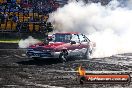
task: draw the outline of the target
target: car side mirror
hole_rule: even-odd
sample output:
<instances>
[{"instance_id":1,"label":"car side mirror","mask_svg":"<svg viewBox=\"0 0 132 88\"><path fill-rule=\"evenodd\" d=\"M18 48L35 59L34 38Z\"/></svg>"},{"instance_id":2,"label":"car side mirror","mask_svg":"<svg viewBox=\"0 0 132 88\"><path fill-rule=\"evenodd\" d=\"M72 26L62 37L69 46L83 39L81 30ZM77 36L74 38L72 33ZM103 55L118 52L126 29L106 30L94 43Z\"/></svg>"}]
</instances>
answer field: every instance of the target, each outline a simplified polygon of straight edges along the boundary
<instances>
[{"instance_id":1,"label":"car side mirror","mask_svg":"<svg viewBox=\"0 0 132 88\"><path fill-rule=\"evenodd\" d=\"M51 38L46 39L49 41L50 41L54 40Z\"/></svg>"},{"instance_id":2,"label":"car side mirror","mask_svg":"<svg viewBox=\"0 0 132 88\"><path fill-rule=\"evenodd\" d=\"M72 44L76 44L76 42L74 41L69 42Z\"/></svg>"}]
</instances>

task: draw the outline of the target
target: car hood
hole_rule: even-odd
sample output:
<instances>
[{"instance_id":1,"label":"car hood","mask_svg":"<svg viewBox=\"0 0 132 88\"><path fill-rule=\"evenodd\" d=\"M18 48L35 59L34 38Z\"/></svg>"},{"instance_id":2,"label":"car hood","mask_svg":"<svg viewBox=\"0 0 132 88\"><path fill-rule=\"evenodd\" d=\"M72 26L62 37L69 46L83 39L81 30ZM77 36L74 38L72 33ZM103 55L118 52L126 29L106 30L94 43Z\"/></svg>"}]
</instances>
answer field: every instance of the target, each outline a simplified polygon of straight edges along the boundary
<instances>
[{"instance_id":1,"label":"car hood","mask_svg":"<svg viewBox=\"0 0 132 88\"><path fill-rule=\"evenodd\" d=\"M62 42L51 42L47 45L43 44L45 43L40 43L30 46L30 48L37 48L40 47L38 48L42 47L40 48L50 49L48 48L53 49L66 43Z\"/></svg>"},{"instance_id":2,"label":"car hood","mask_svg":"<svg viewBox=\"0 0 132 88\"><path fill-rule=\"evenodd\" d=\"M63 42L52 42L47 45L42 46L45 48L54 48L62 45L66 43Z\"/></svg>"}]
</instances>

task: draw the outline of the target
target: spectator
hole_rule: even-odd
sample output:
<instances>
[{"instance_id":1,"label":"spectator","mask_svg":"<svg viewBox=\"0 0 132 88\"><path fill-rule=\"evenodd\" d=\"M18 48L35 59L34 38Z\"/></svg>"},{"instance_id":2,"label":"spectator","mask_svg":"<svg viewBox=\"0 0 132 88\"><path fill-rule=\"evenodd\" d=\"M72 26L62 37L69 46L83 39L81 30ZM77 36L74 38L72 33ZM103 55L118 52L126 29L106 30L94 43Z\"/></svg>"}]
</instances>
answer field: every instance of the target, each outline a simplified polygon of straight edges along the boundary
<instances>
[{"instance_id":1,"label":"spectator","mask_svg":"<svg viewBox=\"0 0 132 88\"><path fill-rule=\"evenodd\" d=\"M16 3L16 0L11 0L12 3Z\"/></svg>"},{"instance_id":2,"label":"spectator","mask_svg":"<svg viewBox=\"0 0 132 88\"><path fill-rule=\"evenodd\" d=\"M45 21L45 17L43 15L40 20L42 21L40 22L44 22Z\"/></svg>"},{"instance_id":3,"label":"spectator","mask_svg":"<svg viewBox=\"0 0 132 88\"><path fill-rule=\"evenodd\" d=\"M18 18L15 13L12 18L13 23L14 22L18 22Z\"/></svg>"},{"instance_id":4,"label":"spectator","mask_svg":"<svg viewBox=\"0 0 132 88\"><path fill-rule=\"evenodd\" d=\"M35 23L36 22L40 21L39 20L39 19L36 15L34 18Z\"/></svg>"},{"instance_id":5,"label":"spectator","mask_svg":"<svg viewBox=\"0 0 132 88\"><path fill-rule=\"evenodd\" d=\"M8 14L4 14L5 21L8 21Z\"/></svg>"},{"instance_id":6,"label":"spectator","mask_svg":"<svg viewBox=\"0 0 132 88\"><path fill-rule=\"evenodd\" d=\"M48 32L52 32L53 30L53 25L49 22L47 22L46 27L46 31Z\"/></svg>"},{"instance_id":7,"label":"spectator","mask_svg":"<svg viewBox=\"0 0 132 88\"><path fill-rule=\"evenodd\" d=\"M32 16L30 16L29 21L29 22L33 22L34 20Z\"/></svg>"},{"instance_id":8,"label":"spectator","mask_svg":"<svg viewBox=\"0 0 132 88\"><path fill-rule=\"evenodd\" d=\"M46 22L41 22L40 27L41 31L40 29L41 34L42 32L43 34L46 28Z\"/></svg>"},{"instance_id":9,"label":"spectator","mask_svg":"<svg viewBox=\"0 0 132 88\"><path fill-rule=\"evenodd\" d=\"M13 17L12 13L10 16L9 14L9 16L10 21Z\"/></svg>"},{"instance_id":10,"label":"spectator","mask_svg":"<svg viewBox=\"0 0 132 88\"><path fill-rule=\"evenodd\" d=\"M21 28L22 30L20 31L24 32L28 32L30 30L27 30L29 25L27 25L29 24L25 22L25 23L20 24L22 25Z\"/></svg>"},{"instance_id":11,"label":"spectator","mask_svg":"<svg viewBox=\"0 0 132 88\"><path fill-rule=\"evenodd\" d=\"M21 31L22 24L21 21L18 21L16 28L18 32L22 32Z\"/></svg>"},{"instance_id":12,"label":"spectator","mask_svg":"<svg viewBox=\"0 0 132 88\"><path fill-rule=\"evenodd\" d=\"M5 21L5 17L3 13L0 13L0 17L1 23L4 23Z\"/></svg>"},{"instance_id":13,"label":"spectator","mask_svg":"<svg viewBox=\"0 0 132 88\"><path fill-rule=\"evenodd\" d=\"M0 13L0 22L1 24L2 14L2 13Z\"/></svg>"}]
</instances>

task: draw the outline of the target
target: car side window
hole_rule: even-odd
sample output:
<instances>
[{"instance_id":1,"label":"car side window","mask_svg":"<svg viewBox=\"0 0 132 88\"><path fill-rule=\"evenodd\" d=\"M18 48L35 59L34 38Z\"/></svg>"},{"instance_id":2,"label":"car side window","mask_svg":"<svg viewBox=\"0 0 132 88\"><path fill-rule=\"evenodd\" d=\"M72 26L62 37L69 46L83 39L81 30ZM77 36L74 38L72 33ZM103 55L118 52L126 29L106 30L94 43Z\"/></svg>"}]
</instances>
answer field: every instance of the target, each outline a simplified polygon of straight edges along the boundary
<instances>
[{"instance_id":1,"label":"car side window","mask_svg":"<svg viewBox=\"0 0 132 88\"><path fill-rule=\"evenodd\" d=\"M72 41L74 41L78 43L79 41L79 39L77 35L75 34L73 34L71 40Z\"/></svg>"},{"instance_id":2,"label":"car side window","mask_svg":"<svg viewBox=\"0 0 132 88\"><path fill-rule=\"evenodd\" d=\"M90 41L85 35L81 34L79 35L80 41L81 42L90 42Z\"/></svg>"},{"instance_id":3,"label":"car side window","mask_svg":"<svg viewBox=\"0 0 132 88\"><path fill-rule=\"evenodd\" d=\"M85 35L84 37L85 41L84 39L85 42L90 42L90 41Z\"/></svg>"},{"instance_id":4,"label":"car side window","mask_svg":"<svg viewBox=\"0 0 132 88\"><path fill-rule=\"evenodd\" d=\"M80 42L87 42L87 40L86 40L84 35L80 34L79 36L80 40Z\"/></svg>"}]
</instances>

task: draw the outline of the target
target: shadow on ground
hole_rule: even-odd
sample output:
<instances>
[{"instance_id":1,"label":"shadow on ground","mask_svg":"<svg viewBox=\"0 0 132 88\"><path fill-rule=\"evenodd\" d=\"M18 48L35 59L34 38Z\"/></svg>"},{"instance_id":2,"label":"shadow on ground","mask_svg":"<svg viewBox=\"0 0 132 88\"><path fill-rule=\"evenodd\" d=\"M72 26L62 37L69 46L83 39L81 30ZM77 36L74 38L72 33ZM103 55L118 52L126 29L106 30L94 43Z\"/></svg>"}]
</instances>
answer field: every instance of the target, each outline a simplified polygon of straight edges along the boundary
<instances>
[{"instance_id":1,"label":"shadow on ground","mask_svg":"<svg viewBox=\"0 0 132 88\"><path fill-rule=\"evenodd\" d=\"M62 63L57 59L55 59L51 58L51 59L37 60L32 59L32 60L23 61L17 62L17 64L26 65L36 65L40 66L45 65L49 65L53 64Z\"/></svg>"},{"instance_id":2,"label":"shadow on ground","mask_svg":"<svg viewBox=\"0 0 132 88\"><path fill-rule=\"evenodd\" d=\"M59 59L49 58L51 59L47 59L39 60L38 59L36 60L32 59L30 60L17 62L17 64L26 65L38 65L36 66L48 65L55 64L62 63ZM67 62L72 61L78 60L74 58L69 58L67 61Z\"/></svg>"}]
</instances>

